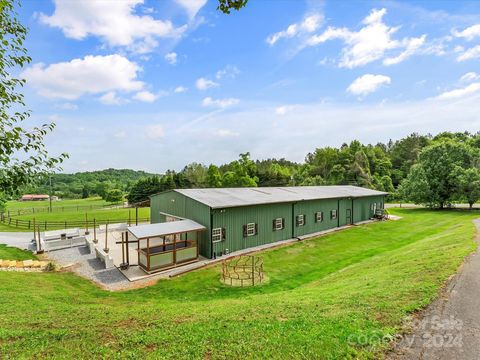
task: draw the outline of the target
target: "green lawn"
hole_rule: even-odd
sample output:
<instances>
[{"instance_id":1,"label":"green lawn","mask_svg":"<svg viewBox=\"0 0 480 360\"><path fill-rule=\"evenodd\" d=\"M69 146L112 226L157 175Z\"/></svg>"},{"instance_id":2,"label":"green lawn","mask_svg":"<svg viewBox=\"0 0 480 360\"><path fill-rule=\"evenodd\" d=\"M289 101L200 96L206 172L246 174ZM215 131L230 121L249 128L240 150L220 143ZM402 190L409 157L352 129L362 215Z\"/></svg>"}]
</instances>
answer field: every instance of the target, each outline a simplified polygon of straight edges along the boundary
<instances>
[{"instance_id":1,"label":"green lawn","mask_svg":"<svg viewBox=\"0 0 480 360\"><path fill-rule=\"evenodd\" d=\"M58 221L62 222L67 221L85 221L85 213L90 221L94 219L101 221L108 220L116 221L129 219L129 214L133 222L135 218L135 209L121 208L99 208L99 206L107 206L108 204L103 200L99 198L88 198L90 199L69 200L59 201L53 206L61 206L57 204L62 204L63 208L59 207L51 213L42 211L42 212L24 214L12 216L12 219L29 220L33 221L34 217L36 222L43 225L46 221ZM16 201L7 203L7 210L14 212L19 209L23 210L33 208L31 206L43 208L48 205L48 202L41 201L35 202L20 202ZM25 228L19 228L0 223L0 232L6 232L11 231L15 232L22 231L30 231ZM139 208L138 214L139 218L148 218L150 215L150 208ZM30 206L25 206L26 203ZM77 226L69 226L72 227L79 227ZM79 207L77 211L77 204ZM93 207L91 210L89 206ZM42 231L45 229L42 227Z\"/></svg>"},{"instance_id":2,"label":"green lawn","mask_svg":"<svg viewBox=\"0 0 480 360\"><path fill-rule=\"evenodd\" d=\"M374 340L383 335L392 335L397 332L406 316L428 304L438 293L440 287L458 268L465 256L475 249L473 219L479 216L477 212L412 210L401 209L390 212L403 216L402 220L359 226L315 239L263 252L265 268L270 281L262 286L248 289L230 288L220 283L218 266L193 272L172 280L164 280L148 288L118 293L102 291L88 281L69 273L0 273L0 358L131 358L216 359L245 358L304 359L379 358L388 345ZM364 345L363 336L371 341Z\"/></svg>"},{"instance_id":3,"label":"green lawn","mask_svg":"<svg viewBox=\"0 0 480 360\"><path fill-rule=\"evenodd\" d=\"M17 248L12 247L8 247L4 244L0 244L0 259L5 260L23 260L36 259L35 255L34 255L30 252L24 251Z\"/></svg>"},{"instance_id":4,"label":"green lawn","mask_svg":"<svg viewBox=\"0 0 480 360\"><path fill-rule=\"evenodd\" d=\"M63 207L66 208L72 208L78 206L82 207L86 207L93 206L93 207L106 206L111 205L99 197L92 197L85 199L70 199L55 201L52 202L52 207L58 209ZM6 205L8 210L14 211L20 209L45 208L49 207L49 200L35 201L19 201L11 200L13 201L8 201Z\"/></svg>"}]
</instances>

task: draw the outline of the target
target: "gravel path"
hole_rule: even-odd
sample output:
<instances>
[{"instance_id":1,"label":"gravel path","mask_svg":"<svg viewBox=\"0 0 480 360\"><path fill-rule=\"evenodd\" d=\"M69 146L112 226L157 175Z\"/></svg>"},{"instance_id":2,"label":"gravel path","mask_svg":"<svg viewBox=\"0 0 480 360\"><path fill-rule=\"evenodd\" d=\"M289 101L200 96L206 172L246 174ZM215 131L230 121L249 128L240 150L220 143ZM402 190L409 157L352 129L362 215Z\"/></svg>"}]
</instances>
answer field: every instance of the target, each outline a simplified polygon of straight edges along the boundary
<instances>
[{"instance_id":1,"label":"gravel path","mask_svg":"<svg viewBox=\"0 0 480 360\"><path fill-rule=\"evenodd\" d=\"M395 349L387 358L397 360L402 359L421 359L450 360L463 359L467 360L480 359L480 253L478 249L475 253L468 257L459 273L454 277L441 297L431 304L425 311L422 318L418 320L413 333L404 337ZM474 221L477 229L476 243L480 244L480 218Z\"/></svg>"},{"instance_id":2,"label":"gravel path","mask_svg":"<svg viewBox=\"0 0 480 360\"><path fill-rule=\"evenodd\" d=\"M76 247L59 250L51 251L47 253L48 258L53 260L62 266L72 266L72 270L79 275L94 281L106 289L111 290L116 290L125 289L131 287L131 284L128 280L117 268L105 269L103 262L96 258L94 254L90 254L87 246L79 246L81 247Z\"/></svg>"},{"instance_id":3,"label":"gravel path","mask_svg":"<svg viewBox=\"0 0 480 360\"><path fill-rule=\"evenodd\" d=\"M4 244L15 247L28 250L34 251L35 249L34 243L32 242L33 236L32 232L0 232L0 244Z\"/></svg>"}]
</instances>

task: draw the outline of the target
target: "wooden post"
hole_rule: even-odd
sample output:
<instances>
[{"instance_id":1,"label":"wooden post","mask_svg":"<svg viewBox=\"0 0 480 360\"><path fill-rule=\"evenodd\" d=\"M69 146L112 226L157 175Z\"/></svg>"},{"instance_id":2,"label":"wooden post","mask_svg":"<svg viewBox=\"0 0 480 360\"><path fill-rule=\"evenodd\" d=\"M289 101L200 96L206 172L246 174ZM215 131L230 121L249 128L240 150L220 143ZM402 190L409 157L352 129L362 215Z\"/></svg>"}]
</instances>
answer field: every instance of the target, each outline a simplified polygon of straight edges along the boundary
<instances>
[{"instance_id":1,"label":"wooden post","mask_svg":"<svg viewBox=\"0 0 480 360\"><path fill-rule=\"evenodd\" d=\"M147 271L150 271L150 245L149 247L150 243L150 238L147 238Z\"/></svg>"},{"instance_id":2,"label":"wooden post","mask_svg":"<svg viewBox=\"0 0 480 360\"><path fill-rule=\"evenodd\" d=\"M138 207L135 208L136 212L136 226L138 226Z\"/></svg>"},{"instance_id":3,"label":"wooden post","mask_svg":"<svg viewBox=\"0 0 480 360\"><path fill-rule=\"evenodd\" d=\"M131 210L129 207L128 212L128 224L130 227L131 223Z\"/></svg>"},{"instance_id":4,"label":"wooden post","mask_svg":"<svg viewBox=\"0 0 480 360\"><path fill-rule=\"evenodd\" d=\"M44 251L41 246L41 242L40 229L40 224L38 227L38 242L37 253L41 253L40 254L44 252Z\"/></svg>"},{"instance_id":5,"label":"wooden post","mask_svg":"<svg viewBox=\"0 0 480 360\"><path fill-rule=\"evenodd\" d=\"M176 235L174 235L173 240L173 263L176 264L176 239L177 241Z\"/></svg>"},{"instance_id":6,"label":"wooden post","mask_svg":"<svg viewBox=\"0 0 480 360\"><path fill-rule=\"evenodd\" d=\"M108 243L108 220L107 223L105 225L105 246L103 250L104 250L106 254L107 253L109 252Z\"/></svg>"},{"instance_id":7,"label":"wooden post","mask_svg":"<svg viewBox=\"0 0 480 360\"><path fill-rule=\"evenodd\" d=\"M123 231L121 234L121 238L122 256L122 263L120 264L120 268L122 269L126 269L127 267L127 265L125 261L125 247L124 249L125 241L125 235Z\"/></svg>"},{"instance_id":8,"label":"wooden post","mask_svg":"<svg viewBox=\"0 0 480 360\"><path fill-rule=\"evenodd\" d=\"M88 221L88 216L86 212L85 215L85 235L88 235L89 234Z\"/></svg>"},{"instance_id":9,"label":"wooden post","mask_svg":"<svg viewBox=\"0 0 480 360\"><path fill-rule=\"evenodd\" d=\"M99 242L98 241L96 237L96 220L94 217L93 221L93 225L94 237L93 241L95 244Z\"/></svg>"},{"instance_id":10,"label":"wooden post","mask_svg":"<svg viewBox=\"0 0 480 360\"><path fill-rule=\"evenodd\" d=\"M129 241L128 232L129 231L125 232L126 251L126 262L129 266L130 265L129 262Z\"/></svg>"}]
</instances>

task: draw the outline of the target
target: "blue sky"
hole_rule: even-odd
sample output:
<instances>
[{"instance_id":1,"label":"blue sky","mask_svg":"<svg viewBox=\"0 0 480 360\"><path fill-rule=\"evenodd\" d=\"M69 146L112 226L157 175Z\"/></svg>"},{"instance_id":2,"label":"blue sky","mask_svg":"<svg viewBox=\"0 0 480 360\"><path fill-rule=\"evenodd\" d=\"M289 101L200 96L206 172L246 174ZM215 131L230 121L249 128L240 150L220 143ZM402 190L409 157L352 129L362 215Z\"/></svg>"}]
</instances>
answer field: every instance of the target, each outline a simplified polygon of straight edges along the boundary
<instances>
[{"instance_id":1,"label":"blue sky","mask_svg":"<svg viewBox=\"0 0 480 360\"><path fill-rule=\"evenodd\" d=\"M337 146L354 139L374 143L402 137L412 132L431 133L446 131L480 131L480 2L442 2L250 0L246 8L228 15L217 12L215 0L110 0L24 1L19 13L22 20L30 29L27 46L34 61L20 74L27 79L26 93L28 106L33 110L32 124L54 121L58 126L46 141L52 155L66 151L71 155L63 169L68 172L109 168L129 168L160 172L170 169L179 170L189 162L222 163L233 160L241 152L250 151L253 158L283 157L302 162L307 152L323 146Z\"/></svg>"}]
</instances>

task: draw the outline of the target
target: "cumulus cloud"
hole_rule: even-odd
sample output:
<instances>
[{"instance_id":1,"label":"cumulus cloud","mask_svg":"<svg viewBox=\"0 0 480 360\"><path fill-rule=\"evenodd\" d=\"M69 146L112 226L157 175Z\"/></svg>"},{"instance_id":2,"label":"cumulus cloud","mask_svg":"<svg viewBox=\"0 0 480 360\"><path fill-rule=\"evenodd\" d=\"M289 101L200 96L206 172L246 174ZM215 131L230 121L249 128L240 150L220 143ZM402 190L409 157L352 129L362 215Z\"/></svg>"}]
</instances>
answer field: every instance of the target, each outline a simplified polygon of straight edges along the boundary
<instances>
[{"instance_id":1,"label":"cumulus cloud","mask_svg":"<svg viewBox=\"0 0 480 360\"><path fill-rule=\"evenodd\" d=\"M319 28L323 21L323 15L318 13L308 14L301 22L289 25L286 29L275 33L268 36L266 42L271 46L278 42L281 38L291 38L302 34L311 33L315 31Z\"/></svg>"},{"instance_id":2,"label":"cumulus cloud","mask_svg":"<svg viewBox=\"0 0 480 360\"><path fill-rule=\"evenodd\" d=\"M388 26L383 22L383 18L386 14L388 10L384 9L375 9L362 21L363 27L357 31L352 31L347 28L328 27L323 33L311 36L306 42L304 46L316 46L331 40L342 40L344 44L341 57L339 64L340 67L352 68L362 66L377 60L384 59L384 65L392 65L403 61L419 51L427 36L423 35L417 38L404 38L400 40L396 40L392 36L398 31L399 27L392 27ZM388 56L392 50L404 50L396 56Z\"/></svg>"},{"instance_id":3,"label":"cumulus cloud","mask_svg":"<svg viewBox=\"0 0 480 360\"><path fill-rule=\"evenodd\" d=\"M207 2L207 0L175 0L177 4L178 4L184 8L190 18L194 18L198 12Z\"/></svg>"},{"instance_id":4,"label":"cumulus cloud","mask_svg":"<svg viewBox=\"0 0 480 360\"><path fill-rule=\"evenodd\" d=\"M105 105L120 105L123 101L121 98L117 97L117 95L115 91L111 91L106 93L99 98L100 102Z\"/></svg>"},{"instance_id":5,"label":"cumulus cloud","mask_svg":"<svg viewBox=\"0 0 480 360\"><path fill-rule=\"evenodd\" d=\"M197 79L196 84L196 88L200 90L206 90L210 88L219 86L219 84L213 81L202 77L202 78Z\"/></svg>"},{"instance_id":6,"label":"cumulus cloud","mask_svg":"<svg viewBox=\"0 0 480 360\"><path fill-rule=\"evenodd\" d=\"M174 93L182 93L187 91L188 89L186 87L182 86L178 86L174 89Z\"/></svg>"},{"instance_id":7,"label":"cumulus cloud","mask_svg":"<svg viewBox=\"0 0 480 360\"><path fill-rule=\"evenodd\" d=\"M461 82L467 82L476 81L474 80L480 79L480 75L475 72L468 72L464 74L460 79Z\"/></svg>"},{"instance_id":8,"label":"cumulus cloud","mask_svg":"<svg viewBox=\"0 0 480 360\"><path fill-rule=\"evenodd\" d=\"M137 75L141 68L135 63L120 55L97 56L88 55L81 59L74 59L68 62L63 62L52 64L48 66L38 63L28 68L20 75L27 80L27 83L37 91L39 95L49 98L57 98L71 100L76 99L86 94L96 94L114 91L120 91L129 92L142 90L145 84L137 79Z\"/></svg>"},{"instance_id":9,"label":"cumulus cloud","mask_svg":"<svg viewBox=\"0 0 480 360\"><path fill-rule=\"evenodd\" d=\"M477 45L464 51L459 55L458 54L457 61L459 61L460 62L473 59L478 58L480 57L480 45Z\"/></svg>"},{"instance_id":10,"label":"cumulus cloud","mask_svg":"<svg viewBox=\"0 0 480 360\"><path fill-rule=\"evenodd\" d=\"M455 29L452 32L455 37L463 38L469 41L470 41L477 37L480 37L480 24L476 24L465 29L463 31L459 31Z\"/></svg>"},{"instance_id":11,"label":"cumulus cloud","mask_svg":"<svg viewBox=\"0 0 480 360\"><path fill-rule=\"evenodd\" d=\"M293 106L283 105L285 106L280 106L276 108L275 109L275 113L278 115L284 115L288 112L290 112L293 108Z\"/></svg>"},{"instance_id":12,"label":"cumulus cloud","mask_svg":"<svg viewBox=\"0 0 480 360\"><path fill-rule=\"evenodd\" d=\"M239 99L234 98L216 99L212 99L211 97L207 97L203 99L202 104L203 106L208 107L215 107L223 109L237 104L239 103Z\"/></svg>"},{"instance_id":13,"label":"cumulus cloud","mask_svg":"<svg viewBox=\"0 0 480 360\"><path fill-rule=\"evenodd\" d=\"M133 99L143 102L147 102L150 103L156 101L159 96L152 93L148 91L144 90L144 91L137 92L133 97Z\"/></svg>"},{"instance_id":14,"label":"cumulus cloud","mask_svg":"<svg viewBox=\"0 0 480 360\"><path fill-rule=\"evenodd\" d=\"M438 101L439 100L449 100L462 98L479 92L480 90L480 82L475 82L477 83L472 83L462 88L455 89L450 91L444 92L437 96Z\"/></svg>"},{"instance_id":15,"label":"cumulus cloud","mask_svg":"<svg viewBox=\"0 0 480 360\"><path fill-rule=\"evenodd\" d=\"M186 26L177 28L168 20L158 20L149 15L135 15L135 6L143 3L143 0L124 0L120 1L88 0L77 1L65 0L54 0L55 8L53 15L40 14L40 21L52 27L60 28L66 37L78 40L82 40L90 35L100 37L107 45L126 47L133 51L140 53L147 53L158 45L157 38L177 38L186 30Z\"/></svg>"},{"instance_id":16,"label":"cumulus cloud","mask_svg":"<svg viewBox=\"0 0 480 360\"><path fill-rule=\"evenodd\" d=\"M225 77L232 78L232 79L236 77L240 72L238 68L236 66L228 65L226 67L216 72L216 79L218 79L218 80Z\"/></svg>"},{"instance_id":17,"label":"cumulus cloud","mask_svg":"<svg viewBox=\"0 0 480 360\"><path fill-rule=\"evenodd\" d=\"M214 133L218 136L223 137L238 137L240 134L237 132L233 131L229 129L219 129Z\"/></svg>"},{"instance_id":18,"label":"cumulus cloud","mask_svg":"<svg viewBox=\"0 0 480 360\"><path fill-rule=\"evenodd\" d=\"M364 96L377 90L383 85L386 85L391 83L390 77L383 75L366 74L354 80L347 89L348 92L355 95Z\"/></svg>"},{"instance_id":19,"label":"cumulus cloud","mask_svg":"<svg viewBox=\"0 0 480 360\"><path fill-rule=\"evenodd\" d=\"M173 52L170 52L166 54L164 58L168 63L173 65L176 64L177 60L177 53Z\"/></svg>"},{"instance_id":20,"label":"cumulus cloud","mask_svg":"<svg viewBox=\"0 0 480 360\"><path fill-rule=\"evenodd\" d=\"M79 106L73 103L65 102L67 103L63 103L55 105L56 108L66 110L77 110Z\"/></svg>"},{"instance_id":21,"label":"cumulus cloud","mask_svg":"<svg viewBox=\"0 0 480 360\"><path fill-rule=\"evenodd\" d=\"M165 132L163 126L158 124L154 125L151 125L147 127L146 131L146 135L149 139L153 140L157 140L162 138L165 136Z\"/></svg>"}]
</instances>

